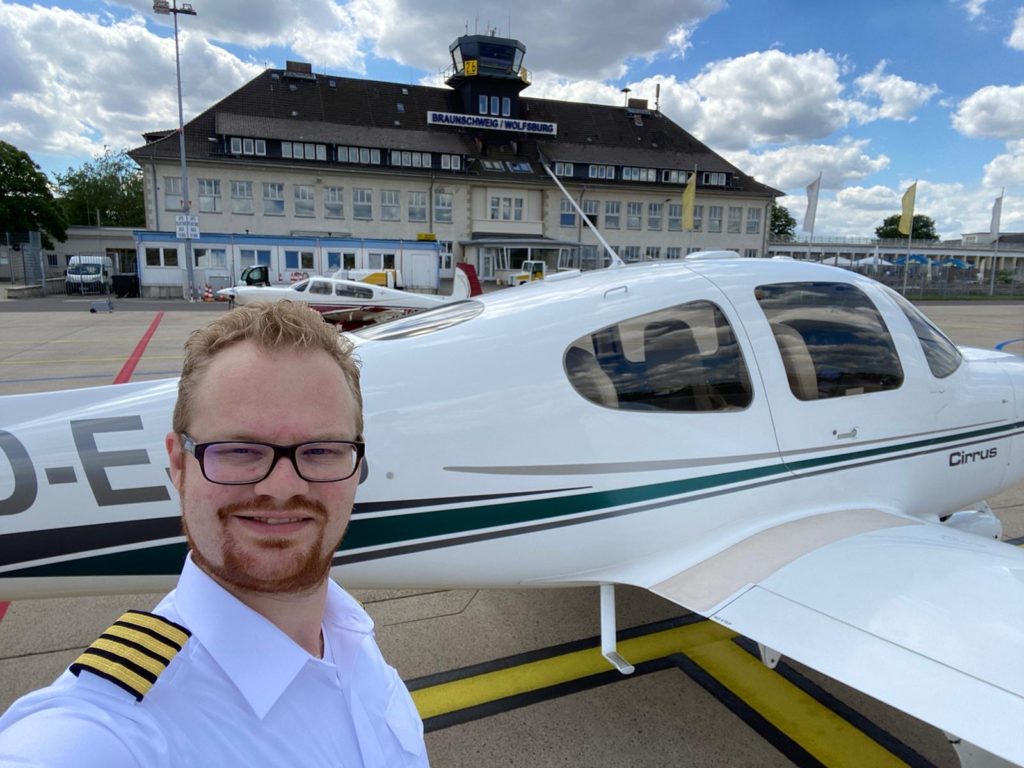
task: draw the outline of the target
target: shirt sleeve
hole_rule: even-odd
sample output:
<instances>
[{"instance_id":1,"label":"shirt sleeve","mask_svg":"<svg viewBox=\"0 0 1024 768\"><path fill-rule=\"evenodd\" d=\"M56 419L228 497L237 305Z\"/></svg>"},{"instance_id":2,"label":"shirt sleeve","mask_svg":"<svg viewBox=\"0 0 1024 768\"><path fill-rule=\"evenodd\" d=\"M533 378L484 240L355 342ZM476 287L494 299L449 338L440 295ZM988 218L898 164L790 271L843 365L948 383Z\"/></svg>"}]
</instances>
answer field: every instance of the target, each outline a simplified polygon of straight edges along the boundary
<instances>
[{"instance_id":1,"label":"shirt sleeve","mask_svg":"<svg viewBox=\"0 0 1024 768\"><path fill-rule=\"evenodd\" d=\"M15 768L144 768L122 737L102 722L103 718L91 717L86 712L55 708L48 708L36 711L16 720L0 732L0 765Z\"/></svg>"}]
</instances>

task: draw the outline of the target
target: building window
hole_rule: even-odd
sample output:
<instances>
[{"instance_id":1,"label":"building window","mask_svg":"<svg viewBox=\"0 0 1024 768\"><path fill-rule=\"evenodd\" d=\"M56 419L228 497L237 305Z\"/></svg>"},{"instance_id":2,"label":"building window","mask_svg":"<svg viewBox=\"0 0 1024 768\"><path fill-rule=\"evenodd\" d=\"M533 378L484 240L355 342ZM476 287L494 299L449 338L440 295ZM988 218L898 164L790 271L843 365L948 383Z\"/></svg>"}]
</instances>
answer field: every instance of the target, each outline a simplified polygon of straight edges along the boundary
<instances>
[{"instance_id":1,"label":"building window","mask_svg":"<svg viewBox=\"0 0 1024 768\"><path fill-rule=\"evenodd\" d=\"M239 264L242 269L256 265L269 266L271 261L271 251L268 249L240 249L239 254Z\"/></svg>"},{"instance_id":2,"label":"building window","mask_svg":"<svg viewBox=\"0 0 1024 768\"><path fill-rule=\"evenodd\" d=\"M574 167L573 163L561 162L556 162L554 165L554 169L555 175L569 177L573 176L574 171Z\"/></svg>"},{"instance_id":3,"label":"building window","mask_svg":"<svg viewBox=\"0 0 1024 768\"><path fill-rule=\"evenodd\" d=\"M314 269L314 253L311 251L305 251L285 250L285 267L289 270L310 270Z\"/></svg>"},{"instance_id":4,"label":"building window","mask_svg":"<svg viewBox=\"0 0 1024 768\"><path fill-rule=\"evenodd\" d=\"M599 200L589 199L583 201L582 209L586 218L595 228L599 226L599 208L600 204Z\"/></svg>"},{"instance_id":5,"label":"building window","mask_svg":"<svg viewBox=\"0 0 1024 768\"><path fill-rule=\"evenodd\" d=\"M645 254L645 260L660 260L660 247L656 246L647 246Z\"/></svg>"},{"instance_id":6,"label":"building window","mask_svg":"<svg viewBox=\"0 0 1024 768\"><path fill-rule=\"evenodd\" d=\"M620 229L620 219L621 203L618 201L606 201L605 206L605 228L610 229Z\"/></svg>"},{"instance_id":7,"label":"building window","mask_svg":"<svg viewBox=\"0 0 1024 768\"><path fill-rule=\"evenodd\" d=\"M344 219L344 187L326 187L324 190L324 208L325 218Z\"/></svg>"},{"instance_id":8,"label":"building window","mask_svg":"<svg viewBox=\"0 0 1024 768\"><path fill-rule=\"evenodd\" d=\"M511 101L510 97L502 97L502 105L501 114L505 117L509 117L511 112Z\"/></svg>"},{"instance_id":9,"label":"building window","mask_svg":"<svg viewBox=\"0 0 1024 768\"><path fill-rule=\"evenodd\" d=\"M496 116L500 115L500 100L498 96L490 96L490 110L491 114Z\"/></svg>"},{"instance_id":10,"label":"building window","mask_svg":"<svg viewBox=\"0 0 1024 768\"><path fill-rule=\"evenodd\" d=\"M623 246L618 249L618 253L623 260L629 262L635 262L640 260L640 246Z\"/></svg>"},{"instance_id":11,"label":"building window","mask_svg":"<svg viewBox=\"0 0 1024 768\"><path fill-rule=\"evenodd\" d=\"M199 178L198 183L200 212L207 213L217 213L221 212L221 197L220 180L216 179L205 179Z\"/></svg>"},{"instance_id":12,"label":"building window","mask_svg":"<svg viewBox=\"0 0 1024 768\"><path fill-rule=\"evenodd\" d=\"M206 269L217 268L221 269L226 268L226 249L220 248L197 248L193 250L194 255L195 267Z\"/></svg>"},{"instance_id":13,"label":"building window","mask_svg":"<svg viewBox=\"0 0 1024 768\"><path fill-rule=\"evenodd\" d=\"M230 139L230 152L234 154L242 154L242 142L241 138L236 138L234 137Z\"/></svg>"},{"instance_id":14,"label":"building window","mask_svg":"<svg viewBox=\"0 0 1024 768\"><path fill-rule=\"evenodd\" d=\"M622 180L628 181L657 182L657 173L656 169L650 168L623 167L622 172Z\"/></svg>"},{"instance_id":15,"label":"building window","mask_svg":"<svg viewBox=\"0 0 1024 768\"><path fill-rule=\"evenodd\" d=\"M736 206L730 206L728 213L727 232L730 234L739 234L741 231L743 208Z\"/></svg>"},{"instance_id":16,"label":"building window","mask_svg":"<svg viewBox=\"0 0 1024 768\"><path fill-rule=\"evenodd\" d=\"M253 183L250 181L230 181L232 204L232 213L237 214L254 214L253 189Z\"/></svg>"},{"instance_id":17,"label":"building window","mask_svg":"<svg viewBox=\"0 0 1024 768\"><path fill-rule=\"evenodd\" d=\"M255 154L259 156L266 156L266 141L262 139L255 139Z\"/></svg>"},{"instance_id":18,"label":"building window","mask_svg":"<svg viewBox=\"0 0 1024 768\"><path fill-rule=\"evenodd\" d=\"M434 196L434 220L438 223L452 223L453 217L453 193L435 191Z\"/></svg>"},{"instance_id":19,"label":"building window","mask_svg":"<svg viewBox=\"0 0 1024 768\"><path fill-rule=\"evenodd\" d=\"M576 213L570 201L563 198L560 203L560 226L567 227L575 227L576 223Z\"/></svg>"},{"instance_id":20,"label":"building window","mask_svg":"<svg viewBox=\"0 0 1024 768\"><path fill-rule=\"evenodd\" d=\"M180 177L164 177L164 186L165 210L178 211L183 210L183 198Z\"/></svg>"},{"instance_id":21,"label":"building window","mask_svg":"<svg viewBox=\"0 0 1024 768\"><path fill-rule=\"evenodd\" d=\"M749 248L745 250L744 255L745 258L758 258L758 249L754 248Z\"/></svg>"},{"instance_id":22,"label":"building window","mask_svg":"<svg viewBox=\"0 0 1024 768\"><path fill-rule=\"evenodd\" d=\"M373 193L371 189L363 188L353 188L353 218L360 220L372 220L372 201Z\"/></svg>"},{"instance_id":23,"label":"building window","mask_svg":"<svg viewBox=\"0 0 1024 768\"><path fill-rule=\"evenodd\" d=\"M663 203L648 203L648 229L654 231L660 231L662 228L662 221Z\"/></svg>"},{"instance_id":24,"label":"building window","mask_svg":"<svg viewBox=\"0 0 1024 768\"><path fill-rule=\"evenodd\" d=\"M483 168L490 171L504 171L504 166L501 161L486 159L481 159L480 162Z\"/></svg>"},{"instance_id":25,"label":"building window","mask_svg":"<svg viewBox=\"0 0 1024 768\"><path fill-rule=\"evenodd\" d=\"M341 252L333 251L327 251L327 267L328 271L333 273L341 268Z\"/></svg>"},{"instance_id":26,"label":"building window","mask_svg":"<svg viewBox=\"0 0 1024 768\"><path fill-rule=\"evenodd\" d=\"M281 216L285 214L284 195L284 184L275 182L263 182L263 211L264 215Z\"/></svg>"},{"instance_id":27,"label":"building window","mask_svg":"<svg viewBox=\"0 0 1024 768\"><path fill-rule=\"evenodd\" d=\"M398 190L381 190L381 219L384 221L400 221L400 194Z\"/></svg>"},{"instance_id":28,"label":"building window","mask_svg":"<svg viewBox=\"0 0 1024 768\"><path fill-rule=\"evenodd\" d=\"M408 201L408 220L411 222L426 222L427 218L427 192L421 191L413 191L407 193Z\"/></svg>"},{"instance_id":29,"label":"building window","mask_svg":"<svg viewBox=\"0 0 1024 768\"><path fill-rule=\"evenodd\" d=\"M294 185L295 217L315 217L315 193L312 185Z\"/></svg>"},{"instance_id":30,"label":"building window","mask_svg":"<svg viewBox=\"0 0 1024 768\"><path fill-rule=\"evenodd\" d=\"M707 186L726 186L726 173L710 172L704 172L702 175L702 185Z\"/></svg>"},{"instance_id":31,"label":"building window","mask_svg":"<svg viewBox=\"0 0 1024 768\"><path fill-rule=\"evenodd\" d=\"M249 155L255 154L255 148L257 143L252 139L247 138L243 140L243 153ZM265 144L262 140L258 143L264 143L264 153L265 151Z\"/></svg>"},{"instance_id":32,"label":"building window","mask_svg":"<svg viewBox=\"0 0 1024 768\"><path fill-rule=\"evenodd\" d=\"M282 142L281 147L281 154L283 158L293 158L293 146L292 142ZM301 144L300 146L300 158L301 156Z\"/></svg>"},{"instance_id":33,"label":"building window","mask_svg":"<svg viewBox=\"0 0 1024 768\"><path fill-rule=\"evenodd\" d=\"M693 227L693 231L699 232L702 231L704 205L694 205Z\"/></svg>"},{"instance_id":34,"label":"building window","mask_svg":"<svg viewBox=\"0 0 1024 768\"><path fill-rule=\"evenodd\" d=\"M760 234L761 218L762 210L759 208L748 208L747 211L746 230L746 234Z\"/></svg>"},{"instance_id":35,"label":"building window","mask_svg":"<svg viewBox=\"0 0 1024 768\"><path fill-rule=\"evenodd\" d=\"M615 179L615 167L610 165L589 164L588 174L590 178L607 179Z\"/></svg>"},{"instance_id":36,"label":"building window","mask_svg":"<svg viewBox=\"0 0 1024 768\"><path fill-rule=\"evenodd\" d=\"M480 95L478 105L478 112L482 115L486 115L488 110L488 97L485 95Z\"/></svg>"},{"instance_id":37,"label":"building window","mask_svg":"<svg viewBox=\"0 0 1024 768\"><path fill-rule=\"evenodd\" d=\"M462 164L460 155L448 154L441 154L441 168L445 170L451 170L456 171L461 169ZM424 167L432 167L428 164L425 164Z\"/></svg>"},{"instance_id":38,"label":"building window","mask_svg":"<svg viewBox=\"0 0 1024 768\"><path fill-rule=\"evenodd\" d=\"M147 267L178 267L178 253L176 248L145 248L145 263Z\"/></svg>"},{"instance_id":39,"label":"building window","mask_svg":"<svg viewBox=\"0 0 1024 768\"><path fill-rule=\"evenodd\" d=\"M670 203L668 206L668 231L682 231L682 205L679 203Z\"/></svg>"},{"instance_id":40,"label":"building window","mask_svg":"<svg viewBox=\"0 0 1024 768\"><path fill-rule=\"evenodd\" d=\"M518 221L522 221L523 217L523 198L491 196L490 201L490 216L491 220Z\"/></svg>"},{"instance_id":41,"label":"building window","mask_svg":"<svg viewBox=\"0 0 1024 768\"><path fill-rule=\"evenodd\" d=\"M661 173L661 177L663 182L674 184L678 184L685 183L686 181L687 172L678 170L663 170Z\"/></svg>"},{"instance_id":42,"label":"building window","mask_svg":"<svg viewBox=\"0 0 1024 768\"><path fill-rule=\"evenodd\" d=\"M627 202L627 217L626 228L632 230L641 230L643 207L642 202Z\"/></svg>"},{"instance_id":43,"label":"building window","mask_svg":"<svg viewBox=\"0 0 1024 768\"><path fill-rule=\"evenodd\" d=\"M681 247L668 247L666 250L666 258L670 260L677 260L681 258Z\"/></svg>"},{"instance_id":44,"label":"building window","mask_svg":"<svg viewBox=\"0 0 1024 768\"><path fill-rule=\"evenodd\" d=\"M708 206L708 232L713 233L720 233L722 230L722 222L723 206Z\"/></svg>"}]
</instances>

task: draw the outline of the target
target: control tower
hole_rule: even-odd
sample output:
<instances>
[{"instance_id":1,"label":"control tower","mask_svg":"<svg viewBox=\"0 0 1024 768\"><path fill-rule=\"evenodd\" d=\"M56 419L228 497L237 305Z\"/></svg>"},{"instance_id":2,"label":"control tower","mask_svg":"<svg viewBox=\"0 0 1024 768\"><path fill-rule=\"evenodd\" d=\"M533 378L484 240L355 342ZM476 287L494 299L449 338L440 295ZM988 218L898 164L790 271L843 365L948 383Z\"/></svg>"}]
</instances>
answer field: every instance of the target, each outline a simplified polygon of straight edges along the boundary
<instances>
[{"instance_id":1,"label":"control tower","mask_svg":"<svg viewBox=\"0 0 1024 768\"><path fill-rule=\"evenodd\" d=\"M522 65L526 45L517 40L492 35L468 35L460 37L450 45L453 69L446 83L460 94L464 114L516 118L520 117L519 104L519 93L530 84L528 71Z\"/></svg>"}]
</instances>

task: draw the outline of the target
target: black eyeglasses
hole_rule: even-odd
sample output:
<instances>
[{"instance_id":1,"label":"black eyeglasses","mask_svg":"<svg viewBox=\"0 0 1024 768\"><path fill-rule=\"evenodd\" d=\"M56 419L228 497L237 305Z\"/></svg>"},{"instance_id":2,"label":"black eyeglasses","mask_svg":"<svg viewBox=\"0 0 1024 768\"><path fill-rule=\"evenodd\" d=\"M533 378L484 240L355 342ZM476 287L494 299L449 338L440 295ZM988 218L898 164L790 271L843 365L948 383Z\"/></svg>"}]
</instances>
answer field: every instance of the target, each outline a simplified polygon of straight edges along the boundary
<instances>
[{"instance_id":1,"label":"black eyeglasses","mask_svg":"<svg viewBox=\"0 0 1024 768\"><path fill-rule=\"evenodd\" d=\"M228 485L255 484L267 478L282 457L290 460L299 477L309 482L325 483L346 480L355 473L365 452L365 443L357 441L319 441L288 445L281 445L250 441L222 441L197 443L188 435L182 432L183 448L195 457L205 478L212 483Z\"/></svg>"}]
</instances>

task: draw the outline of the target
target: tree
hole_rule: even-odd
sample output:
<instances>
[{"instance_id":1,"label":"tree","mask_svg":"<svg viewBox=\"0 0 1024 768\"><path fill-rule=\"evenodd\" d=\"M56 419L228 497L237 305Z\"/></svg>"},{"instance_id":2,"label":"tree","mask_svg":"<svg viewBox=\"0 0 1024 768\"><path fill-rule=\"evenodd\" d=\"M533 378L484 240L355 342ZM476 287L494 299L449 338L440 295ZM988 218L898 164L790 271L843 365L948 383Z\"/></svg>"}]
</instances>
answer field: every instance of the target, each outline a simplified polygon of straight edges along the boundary
<instances>
[{"instance_id":1,"label":"tree","mask_svg":"<svg viewBox=\"0 0 1024 768\"><path fill-rule=\"evenodd\" d=\"M104 153L87 162L77 169L69 168L64 174L56 173L55 177L61 196L61 202L68 220L72 224L131 227L145 225L143 182L141 170L123 149L116 153L106 147Z\"/></svg>"},{"instance_id":2,"label":"tree","mask_svg":"<svg viewBox=\"0 0 1024 768\"><path fill-rule=\"evenodd\" d=\"M24 233L39 230L43 237L43 245L47 248L53 248L49 236L63 243L67 238L66 232L67 222L59 205L53 197L46 176L28 154L5 142L0 141L0 233Z\"/></svg>"},{"instance_id":3,"label":"tree","mask_svg":"<svg viewBox=\"0 0 1024 768\"><path fill-rule=\"evenodd\" d=\"M912 239L917 240L929 240L934 241L940 239L936 233L934 219L925 215L917 214L913 216ZM895 214L884 219L882 225L876 228L875 232L878 239L903 239L908 237L897 229L901 214Z\"/></svg>"},{"instance_id":4,"label":"tree","mask_svg":"<svg viewBox=\"0 0 1024 768\"><path fill-rule=\"evenodd\" d=\"M773 240L787 242L793 239L796 223L786 207L773 202L771 210L771 217L770 234Z\"/></svg>"}]
</instances>

